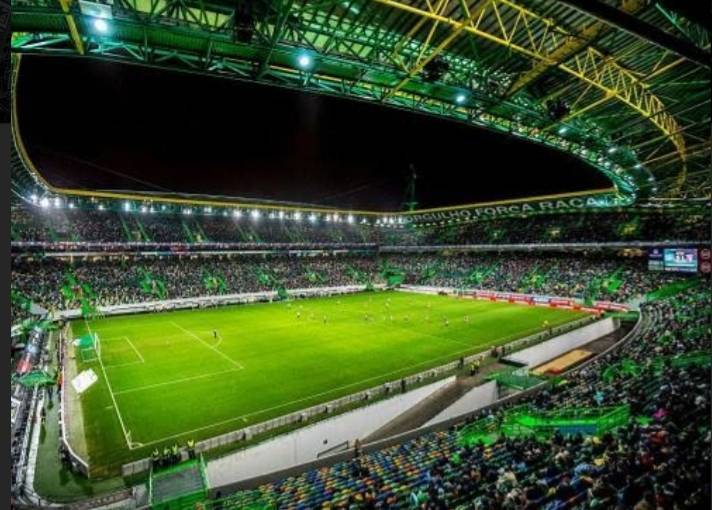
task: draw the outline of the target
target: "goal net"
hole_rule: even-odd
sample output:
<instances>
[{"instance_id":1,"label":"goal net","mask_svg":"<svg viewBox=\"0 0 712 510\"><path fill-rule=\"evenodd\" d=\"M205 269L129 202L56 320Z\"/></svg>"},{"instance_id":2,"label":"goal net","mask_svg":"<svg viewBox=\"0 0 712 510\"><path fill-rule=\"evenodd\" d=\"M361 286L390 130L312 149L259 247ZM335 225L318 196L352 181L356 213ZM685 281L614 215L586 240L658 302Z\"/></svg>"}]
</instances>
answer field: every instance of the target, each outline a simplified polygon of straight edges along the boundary
<instances>
[{"instance_id":1,"label":"goal net","mask_svg":"<svg viewBox=\"0 0 712 510\"><path fill-rule=\"evenodd\" d=\"M75 339L74 343L77 348L79 354L82 362L87 363L97 361L100 359L101 353L101 342L97 333L88 333Z\"/></svg>"}]
</instances>

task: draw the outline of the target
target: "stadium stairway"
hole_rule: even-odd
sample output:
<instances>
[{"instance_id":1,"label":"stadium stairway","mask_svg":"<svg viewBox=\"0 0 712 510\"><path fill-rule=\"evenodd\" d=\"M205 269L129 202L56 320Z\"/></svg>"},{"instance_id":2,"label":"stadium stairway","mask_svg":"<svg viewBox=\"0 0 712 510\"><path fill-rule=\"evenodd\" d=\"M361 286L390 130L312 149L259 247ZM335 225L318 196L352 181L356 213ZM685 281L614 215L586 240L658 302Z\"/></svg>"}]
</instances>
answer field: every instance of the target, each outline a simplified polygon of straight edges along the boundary
<instances>
[{"instance_id":1,"label":"stadium stairway","mask_svg":"<svg viewBox=\"0 0 712 510\"><path fill-rule=\"evenodd\" d=\"M483 366L475 376L458 375L455 381L442 388L363 439L364 444L380 440L418 428L426 423L460 398L473 388L486 382L486 377L489 373L505 368L500 363L495 362Z\"/></svg>"}]
</instances>

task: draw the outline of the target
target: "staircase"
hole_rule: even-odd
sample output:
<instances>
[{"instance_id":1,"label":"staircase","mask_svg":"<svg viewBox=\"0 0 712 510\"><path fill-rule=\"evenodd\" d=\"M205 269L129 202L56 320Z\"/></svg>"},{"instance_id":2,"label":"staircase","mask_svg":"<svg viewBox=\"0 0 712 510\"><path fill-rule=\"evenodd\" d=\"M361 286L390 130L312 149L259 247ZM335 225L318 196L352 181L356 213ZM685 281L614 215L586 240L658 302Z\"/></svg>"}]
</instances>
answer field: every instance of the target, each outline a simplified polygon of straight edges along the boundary
<instances>
[{"instance_id":1,"label":"staircase","mask_svg":"<svg viewBox=\"0 0 712 510\"><path fill-rule=\"evenodd\" d=\"M475 376L458 376L455 381L443 387L363 439L364 444L394 436L420 427L451 405L473 388L486 382L486 376L492 372L503 369L504 365L497 363L492 363L482 367Z\"/></svg>"}]
</instances>

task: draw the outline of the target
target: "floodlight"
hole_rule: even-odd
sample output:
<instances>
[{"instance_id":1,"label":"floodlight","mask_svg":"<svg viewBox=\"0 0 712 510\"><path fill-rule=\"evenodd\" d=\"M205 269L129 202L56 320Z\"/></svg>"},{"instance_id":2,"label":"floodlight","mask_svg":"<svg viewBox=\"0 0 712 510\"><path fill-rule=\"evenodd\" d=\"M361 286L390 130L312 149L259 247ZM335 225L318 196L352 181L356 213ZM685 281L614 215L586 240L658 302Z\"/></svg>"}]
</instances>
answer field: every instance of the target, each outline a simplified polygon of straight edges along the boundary
<instances>
[{"instance_id":1,"label":"floodlight","mask_svg":"<svg viewBox=\"0 0 712 510\"><path fill-rule=\"evenodd\" d=\"M124 203L124 210L128 212L131 208L130 204L128 201Z\"/></svg>"},{"instance_id":2,"label":"floodlight","mask_svg":"<svg viewBox=\"0 0 712 510\"><path fill-rule=\"evenodd\" d=\"M96 18L93 23L94 27L97 31L101 33L105 33L108 32L108 24L104 19L100 18Z\"/></svg>"},{"instance_id":3,"label":"floodlight","mask_svg":"<svg viewBox=\"0 0 712 510\"><path fill-rule=\"evenodd\" d=\"M212 212L212 208L208 206L209 207L205 207L204 210L205 213L210 213Z\"/></svg>"},{"instance_id":4,"label":"floodlight","mask_svg":"<svg viewBox=\"0 0 712 510\"><path fill-rule=\"evenodd\" d=\"M260 213L259 210L255 209L251 211L251 216L253 219L257 219L260 217Z\"/></svg>"},{"instance_id":5,"label":"floodlight","mask_svg":"<svg viewBox=\"0 0 712 510\"><path fill-rule=\"evenodd\" d=\"M99 204L98 209L102 211L104 210L104 208L103 204Z\"/></svg>"},{"instance_id":6,"label":"floodlight","mask_svg":"<svg viewBox=\"0 0 712 510\"><path fill-rule=\"evenodd\" d=\"M74 209L74 207L75 207L73 202L69 202L68 206L70 209Z\"/></svg>"},{"instance_id":7,"label":"floodlight","mask_svg":"<svg viewBox=\"0 0 712 510\"><path fill-rule=\"evenodd\" d=\"M239 209L235 209L233 212L233 216L236 218L242 217L241 216L242 214L240 210Z\"/></svg>"},{"instance_id":8,"label":"floodlight","mask_svg":"<svg viewBox=\"0 0 712 510\"><path fill-rule=\"evenodd\" d=\"M302 218L302 213L300 211L296 211L294 214L294 219L298 221L300 221Z\"/></svg>"},{"instance_id":9,"label":"floodlight","mask_svg":"<svg viewBox=\"0 0 712 510\"><path fill-rule=\"evenodd\" d=\"M615 153L617 151L617 147L613 146L608 149L608 153L611 154Z\"/></svg>"},{"instance_id":10,"label":"floodlight","mask_svg":"<svg viewBox=\"0 0 712 510\"><path fill-rule=\"evenodd\" d=\"M317 217L316 215L312 213L309 217L309 220L313 223L317 221Z\"/></svg>"},{"instance_id":11,"label":"floodlight","mask_svg":"<svg viewBox=\"0 0 712 510\"><path fill-rule=\"evenodd\" d=\"M642 168L642 164L641 163L637 163L634 168L636 169L640 169Z\"/></svg>"},{"instance_id":12,"label":"floodlight","mask_svg":"<svg viewBox=\"0 0 712 510\"><path fill-rule=\"evenodd\" d=\"M38 196L36 194L32 194L30 198L33 203L37 203L38 199Z\"/></svg>"},{"instance_id":13,"label":"floodlight","mask_svg":"<svg viewBox=\"0 0 712 510\"><path fill-rule=\"evenodd\" d=\"M61 200L59 197L55 197L54 200L54 207L56 208L60 208L62 204L61 205Z\"/></svg>"},{"instance_id":14,"label":"floodlight","mask_svg":"<svg viewBox=\"0 0 712 510\"><path fill-rule=\"evenodd\" d=\"M354 216L349 214L347 218L347 222L350 224L354 223Z\"/></svg>"},{"instance_id":15,"label":"floodlight","mask_svg":"<svg viewBox=\"0 0 712 510\"><path fill-rule=\"evenodd\" d=\"M305 69L310 67L312 62L312 60L310 56L305 54L302 54L298 59L298 63L301 68Z\"/></svg>"},{"instance_id":16,"label":"floodlight","mask_svg":"<svg viewBox=\"0 0 712 510\"><path fill-rule=\"evenodd\" d=\"M49 207L49 200L45 197L43 197L40 201L40 205L42 208L46 208Z\"/></svg>"},{"instance_id":17,"label":"floodlight","mask_svg":"<svg viewBox=\"0 0 712 510\"><path fill-rule=\"evenodd\" d=\"M285 214L284 211L279 211L278 215L279 219L284 219Z\"/></svg>"},{"instance_id":18,"label":"floodlight","mask_svg":"<svg viewBox=\"0 0 712 510\"><path fill-rule=\"evenodd\" d=\"M457 104L464 104L467 98L465 94L461 93L459 93L455 98L455 100Z\"/></svg>"},{"instance_id":19,"label":"floodlight","mask_svg":"<svg viewBox=\"0 0 712 510\"><path fill-rule=\"evenodd\" d=\"M147 207L142 205L140 209L142 213L146 213L147 211Z\"/></svg>"},{"instance_id":20,"label":"floodlight","mask_svg":"<svg viewBox=\"0 0 712 510\"><path fill-rule=\"evenodd\" d=\"M558 131L558 134L561 135L565 135L568 131L568 127L566 126L561 126Z\"/></svg>"}]
</instances>

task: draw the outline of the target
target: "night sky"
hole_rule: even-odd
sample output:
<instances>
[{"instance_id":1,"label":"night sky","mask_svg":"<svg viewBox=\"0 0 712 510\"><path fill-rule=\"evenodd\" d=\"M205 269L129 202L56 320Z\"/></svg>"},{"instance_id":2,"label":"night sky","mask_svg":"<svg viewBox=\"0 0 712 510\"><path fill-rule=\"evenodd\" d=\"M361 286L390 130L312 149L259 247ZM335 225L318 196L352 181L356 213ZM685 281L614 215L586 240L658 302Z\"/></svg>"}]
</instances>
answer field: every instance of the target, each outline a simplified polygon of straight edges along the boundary
<instances>
[{"instance_id":1,"label":"night sky","mask_svg":"<svg viewBox=\"0 0 712 510\"><path fill-rule=\"evenodd\" d=\"M19 118L23 139L35 164L54 185L73 187L187 192L281 200L360 209L401 210L411 163L417 168L419 208L609 187L608 180L576 159L517 139L466 125L366 103L208 77L84 59L24 57L18 89Z\"/></svg>"}]
</instances>

